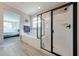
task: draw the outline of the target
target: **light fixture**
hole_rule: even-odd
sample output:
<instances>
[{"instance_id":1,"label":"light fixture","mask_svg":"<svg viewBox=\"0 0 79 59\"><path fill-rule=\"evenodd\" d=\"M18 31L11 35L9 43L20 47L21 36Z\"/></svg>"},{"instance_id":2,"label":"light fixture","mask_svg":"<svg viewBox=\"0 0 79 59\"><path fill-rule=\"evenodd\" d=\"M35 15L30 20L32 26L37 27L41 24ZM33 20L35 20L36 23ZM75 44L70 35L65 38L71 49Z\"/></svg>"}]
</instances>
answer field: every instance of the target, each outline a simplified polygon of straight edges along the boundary
<instances>
[{"instance_id":1,"label":"light fixture","mask_svg":"<svg viewBox=\"0 0 79 59\"><path fill-rule=\"evenodd\" d=\"M40 9L40 7L37 8Z\"/></svg>"}]
</instances>

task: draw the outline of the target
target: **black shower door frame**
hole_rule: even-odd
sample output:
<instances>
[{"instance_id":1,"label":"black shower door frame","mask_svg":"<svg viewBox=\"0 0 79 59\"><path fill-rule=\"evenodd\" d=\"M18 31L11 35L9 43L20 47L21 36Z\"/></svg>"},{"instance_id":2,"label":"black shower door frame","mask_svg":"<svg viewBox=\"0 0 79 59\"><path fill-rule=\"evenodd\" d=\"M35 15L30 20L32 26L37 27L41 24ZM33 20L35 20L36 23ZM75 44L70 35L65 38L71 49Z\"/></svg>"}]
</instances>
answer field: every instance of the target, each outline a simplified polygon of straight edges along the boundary
<instances>
[{"instance_id":1,"label":"black shower door frame","mask_svg":"<svg viewBox=\"0 0 79 59\"><path fill-rule=\"evenodd\" d=\"M39 15L41 15L41 27L40 27L40 33L41 35L40 35L40 46L42 49L58 56L61 56L61 54L59 54L53 51L53 25L52 24L53 24L53 11L57 10L58 9L65 7L65 6L70 6L70 5L73 5L73 15L72 16L73 16L73 56L77 56L77 2L70 2L70 3L66 3L66 4L60 6L50 10L51 10L44 12L38 15L37 15L37 18L38 18ZM42 44L42 14L46 13L51 11L51 51L48 50L42 47L43 44ZM37 38L38 38L38 22L37 22ZM37 19L38 20L38 19Z\"/></svg>"}]
</instances>

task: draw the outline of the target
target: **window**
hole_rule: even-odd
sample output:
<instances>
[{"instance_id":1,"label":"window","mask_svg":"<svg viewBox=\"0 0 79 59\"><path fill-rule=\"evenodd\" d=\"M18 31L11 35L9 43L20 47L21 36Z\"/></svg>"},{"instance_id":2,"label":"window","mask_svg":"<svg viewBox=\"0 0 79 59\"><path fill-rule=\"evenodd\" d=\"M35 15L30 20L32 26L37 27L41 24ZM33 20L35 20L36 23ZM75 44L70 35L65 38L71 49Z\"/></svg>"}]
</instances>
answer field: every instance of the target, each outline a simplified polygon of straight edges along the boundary
<instances>
[{"instance_id":1,"label":"window","mask_svg":"<svg viewBox=\"0 0 79 59\"><path fill-rule=\"evenodd\" d=\"M37 17L33 18L32 22L33 26L33 28L36 28L37 26L37 18L35 18Z\"/></svg>"},{"instance_id":2,"label":"window","mask_svg":"<svg viewBox=\"0 0 79 59\"><path fill-rule=\"evenodd\" d=\"M4 24L4 33L13 32L18 32L18 27L17 29L18 24L15 22L9 22L5 21Z\"/></svg>"},{"instance_id":3,"label":"window","mask_svg":"<svg viewBox=\"0 0 79 59\"><path fill-rule=\"evenodd\" d=\"M16 32L17 33L19 29L19 25L20 15L17 14L17 13L10 11L6 11L4 14L4 31L3 29L4 33L10 33L13 32L11 33Z\"/></svg>"},{"instance_id":4,"label":"window","mask_svg":"<svg viewBox=\"0 0 79 59\"><path fill-rule=\"evenodd\" d=\"M4 32L11 32L12 28L12 23L8 22L4 22Z\"/></svg>"},{"instance_id":5,"label":"window","mask_svg":"<svg viewBox=\"0 0 79 59\"><path fill-rule=\"evenodd\" d=\"M33 28L37 28L37 17L33 18L33 22L32 25L33 23ZM38 27L40 27L40 24L41 20L38 20Z\"/></svg>"}]
</instances>

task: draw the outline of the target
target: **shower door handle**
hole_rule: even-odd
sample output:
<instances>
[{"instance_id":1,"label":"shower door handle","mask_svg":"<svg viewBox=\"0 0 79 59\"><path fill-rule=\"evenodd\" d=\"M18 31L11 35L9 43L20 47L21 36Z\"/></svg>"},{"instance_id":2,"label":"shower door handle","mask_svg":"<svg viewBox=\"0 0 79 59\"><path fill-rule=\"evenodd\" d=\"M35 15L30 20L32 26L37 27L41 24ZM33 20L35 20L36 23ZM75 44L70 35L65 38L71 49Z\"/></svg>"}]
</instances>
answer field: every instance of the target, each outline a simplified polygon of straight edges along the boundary
<instances>
[{"instance_id":1,"label":"shower door handle","mask_svg":"<svg viewBox=\"0 0 79 59\"><path fill-rule=\"evenodd\" d=\"M70 29L71 28L71 24L70 23L68 26L65 27Z\"/></svg>"}]
</instances>

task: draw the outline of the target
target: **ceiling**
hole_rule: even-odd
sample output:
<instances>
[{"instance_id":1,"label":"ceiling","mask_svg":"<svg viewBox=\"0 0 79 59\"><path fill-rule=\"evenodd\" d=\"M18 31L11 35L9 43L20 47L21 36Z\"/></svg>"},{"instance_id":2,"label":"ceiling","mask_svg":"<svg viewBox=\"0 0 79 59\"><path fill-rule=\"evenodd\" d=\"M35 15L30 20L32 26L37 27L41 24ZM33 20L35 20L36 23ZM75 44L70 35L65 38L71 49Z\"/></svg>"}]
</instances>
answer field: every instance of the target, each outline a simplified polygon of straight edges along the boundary
<instances>
[{"instance_id":1,"label":"ceiling","mask_svg":"<svg viewBox=\"0 0 79 59\"><path fill-rule=\"evenodd\" d=\"M46 11L54 7L55 7L55 5L61 4L58 2L7 2L4 4L10 5L8 6L16 7L14 8L18 9L23 12L29 15L33 15L39 13L43 11ZM39 8L40 8L40 9L39 10Z\"/></svg>"}]
</instances>

